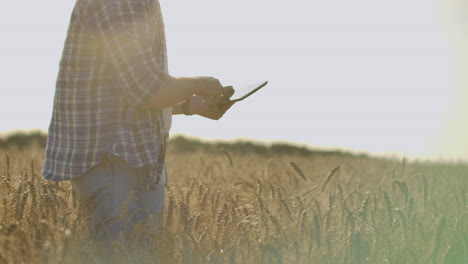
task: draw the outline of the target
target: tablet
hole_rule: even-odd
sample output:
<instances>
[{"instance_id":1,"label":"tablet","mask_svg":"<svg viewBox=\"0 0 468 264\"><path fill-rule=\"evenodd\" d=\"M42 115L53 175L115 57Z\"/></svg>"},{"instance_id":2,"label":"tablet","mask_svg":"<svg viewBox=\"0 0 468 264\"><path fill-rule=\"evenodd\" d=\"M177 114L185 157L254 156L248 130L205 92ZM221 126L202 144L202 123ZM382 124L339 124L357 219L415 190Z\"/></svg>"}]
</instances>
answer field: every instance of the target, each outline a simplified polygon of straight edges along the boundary
<instances>
[{"instance_id":1,"label":"tablet","mask_svg":"<svg viewBox=\"0 0 468 264\"><path fill-rule=\"evenodd\" d=\"M268 84L268 81L265 82L257 83L249 85L246 85L238 87L234 87L234 94L230 97L229 101L222 103L230 103L242 101L262 88Z\"/></svg>"}]
</instances>

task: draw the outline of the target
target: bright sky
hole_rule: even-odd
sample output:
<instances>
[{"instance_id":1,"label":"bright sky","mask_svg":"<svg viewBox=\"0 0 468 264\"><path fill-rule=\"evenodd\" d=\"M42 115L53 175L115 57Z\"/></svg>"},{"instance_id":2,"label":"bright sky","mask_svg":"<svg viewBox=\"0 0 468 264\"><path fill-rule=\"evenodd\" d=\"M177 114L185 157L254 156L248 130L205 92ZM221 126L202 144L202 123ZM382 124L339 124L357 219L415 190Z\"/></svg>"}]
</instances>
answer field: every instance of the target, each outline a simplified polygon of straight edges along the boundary
<instances>
[{"instance_id":1,"label":"bright sky","mask_svg":"<svg viewBox=\"0 0 468 264\"><path fill-rule=\"evenodd\" d=\"M468 53L462 48L467 46L466 31L466 4L460 0L399 0L385 1L363 0L290 0L286 1L270 0L161 0L166 27L171 75L180 76L215 76L225 84L246 84L267 80L271 83L257 94L233 107L222 120L216 122L196 117L175 117L173 124L172 133L182 133L209 138L252 138L260 140L285 140L322 147L445 159L463 158L468 160L468 131L467 80L463 77L468 69ZM0 131L35 128L47 129L50 118L58 65L74 0L31 1L4 1L0 10L0 62L2 98L0 105Z\"/></svg>"}]
</instances>

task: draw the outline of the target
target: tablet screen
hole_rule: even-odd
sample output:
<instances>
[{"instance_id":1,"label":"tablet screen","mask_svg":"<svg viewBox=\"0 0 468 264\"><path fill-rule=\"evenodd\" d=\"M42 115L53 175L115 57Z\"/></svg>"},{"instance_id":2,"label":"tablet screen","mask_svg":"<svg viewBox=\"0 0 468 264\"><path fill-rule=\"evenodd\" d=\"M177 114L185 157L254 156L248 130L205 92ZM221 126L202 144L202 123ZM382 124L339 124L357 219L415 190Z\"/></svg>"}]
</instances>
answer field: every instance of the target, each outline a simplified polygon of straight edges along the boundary
<instances>
[{"instance_id":1,"label":"tablet screen","mask_svg":"<svg viewBox=\"0 0 468 264\"><path fill-rule=\"evenodd\" d=\"M238 101L242 100L246 98L257 91L261 88L265 86L268 82L259 82L261 83L257 83L253 84L234 87L234 93L232 97L231 96L230 101Z\"/></svg>"}]
</instances>

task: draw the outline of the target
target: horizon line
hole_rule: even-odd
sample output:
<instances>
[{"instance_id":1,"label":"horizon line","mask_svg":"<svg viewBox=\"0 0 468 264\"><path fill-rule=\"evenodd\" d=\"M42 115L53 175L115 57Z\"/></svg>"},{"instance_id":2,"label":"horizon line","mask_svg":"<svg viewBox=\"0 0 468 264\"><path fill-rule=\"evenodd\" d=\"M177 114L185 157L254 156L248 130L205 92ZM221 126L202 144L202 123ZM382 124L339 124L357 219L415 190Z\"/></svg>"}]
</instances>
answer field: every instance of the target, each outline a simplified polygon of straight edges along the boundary
<instances>
[{"instance_id":1,"label":"horizon line","mask_svg":"<svg viewBox=\"0 0 468 264\"><path fill-rule=\"evenodd\" d=\"M176 132L169 135L173 137L181 136L190 139L195 139L204 142L223 142L232 143L244 141L245 142L251 142L264 145L281 144L285 144L297 147L304 147L311 151L316 150L320 151L320 150L324 151L348 153L356 156L361 155L378 158L385 158L395 160L401 160L405 159L412 162L431 162L454 163L468 163L468 159L460 157L445 157L441 154L435 155L420 156L416 155L410 155L396 151L377 152L361 149L357 149L335 146L326 146L314 145L309 143L296 141L285 139L275 139L267 140L263 139L242 137L234 138L207 138L200 136L192 135L179 132ZM48 134L46 130L39 128L34 128L28 129L20 128L18 129L0 131L0 139L11 135L20 133L29 134L37 132L47 135Z\"/></svg>"}]
</instances>

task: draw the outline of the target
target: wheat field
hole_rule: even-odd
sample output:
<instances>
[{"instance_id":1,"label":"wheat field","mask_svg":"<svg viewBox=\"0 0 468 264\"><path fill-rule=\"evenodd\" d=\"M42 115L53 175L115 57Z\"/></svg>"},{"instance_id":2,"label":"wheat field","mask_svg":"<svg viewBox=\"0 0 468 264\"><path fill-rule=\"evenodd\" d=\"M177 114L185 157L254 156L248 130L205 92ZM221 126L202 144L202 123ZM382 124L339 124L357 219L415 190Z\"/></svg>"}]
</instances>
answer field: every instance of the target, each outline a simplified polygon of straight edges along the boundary
<instances>
[{"instance_id":1,"label":"wheat field","mask_svg":"<svg viewBox=\"0 0 468 264\"><path fill-rule=\"evenodd\" d=\"M165 227L149 235L153 236L149 250L115 243L114 263L468 263L468 165L408 162L404 159L393 160L335 154L306 156L290 154L262 155L247 151L239 152L226 148L211 151L181 152L168 150L167 161L169 175L163 219ZM16 149L0 150L0 263L103 263L98 246L89 239L84 222L84 213L69 182L54 183L44 180L40 175L44 154L40 147L30 147L20 150ZM141 229L134 232L151 232Z\"/></svg>"}]
</instances>

